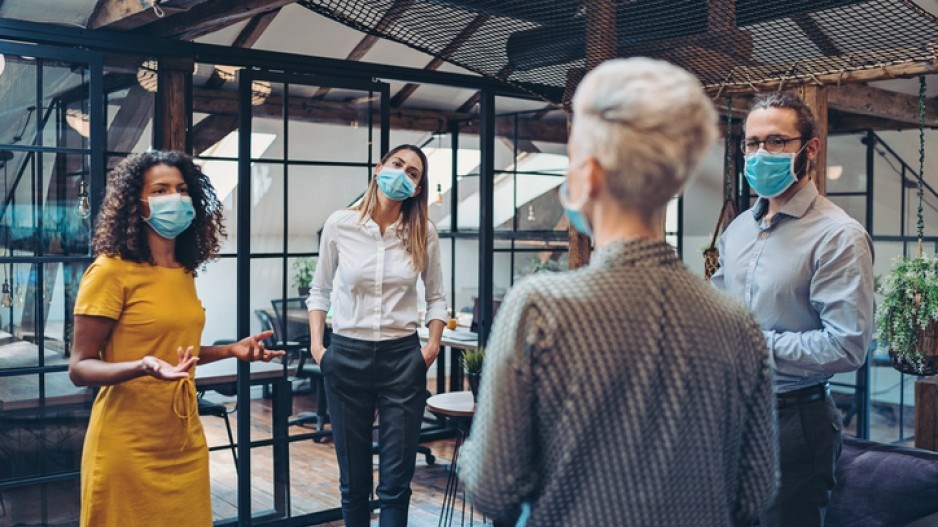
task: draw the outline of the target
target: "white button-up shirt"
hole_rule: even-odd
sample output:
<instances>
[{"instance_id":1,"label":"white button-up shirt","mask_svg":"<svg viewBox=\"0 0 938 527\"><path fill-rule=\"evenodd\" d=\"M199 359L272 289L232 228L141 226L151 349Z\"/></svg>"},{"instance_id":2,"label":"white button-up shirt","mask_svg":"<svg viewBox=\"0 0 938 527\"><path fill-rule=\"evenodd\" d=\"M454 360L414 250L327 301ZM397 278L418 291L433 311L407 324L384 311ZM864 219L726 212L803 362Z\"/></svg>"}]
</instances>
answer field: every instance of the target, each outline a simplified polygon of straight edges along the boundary
<instances>
[{"instance_id":1,"label":"white button-up shirt","mask_svg":"<svg viewBox=\"0 0 938 527\"><path fill-rule=\"evenodd\" d=\"M335 303L332 315L332 331L338 335L369 341L383 341L404 337L414 333L419 325L417 285L418 274L425 285L426 321L434 320L446 321L447 316L441 264L438 233L432 223L428 225L426 269L420 274L415 270L399 236L400 222L390 225L382 236L379 226L370 218L362 219L358 210L338 210L327 219L321 235L319 258L307 304L308 311L319 310L328 312L332 302L333 285L337 278L339 286L335 291Z\"/></svg>"}]
</instances>

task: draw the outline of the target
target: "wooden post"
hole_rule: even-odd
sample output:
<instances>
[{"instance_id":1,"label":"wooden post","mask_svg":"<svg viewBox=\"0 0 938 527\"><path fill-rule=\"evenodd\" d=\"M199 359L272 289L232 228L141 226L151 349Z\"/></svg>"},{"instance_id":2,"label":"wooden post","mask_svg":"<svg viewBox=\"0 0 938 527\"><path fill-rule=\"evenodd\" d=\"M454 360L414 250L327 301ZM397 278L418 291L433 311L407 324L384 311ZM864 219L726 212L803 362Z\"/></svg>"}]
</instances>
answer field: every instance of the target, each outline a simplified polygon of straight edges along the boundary
<instances>
[{"instance_id":1,"label":"wooden post","mask_svg":"<svg viewBox=\"0 0 938 527\"><path fill-rule=\"evenodd\" d=\"M572 225L568 225L568 235L569 239L568 248L568 269L575 269L587 265L590 259L591 243L590 238L579 233ZM572 123L572 98L576 87L585 75L585 70L578 68L574 68L567 71L567 79L565 91L563 98L563 106L567 114L568 134L569 137L569 127Z\"/></svg>"},{"instance_id":2,"label":"wooden post","mask_svg":"<svg viewBox=\"0 0 938 527\"><path fill-rule=\"evenodd\" d=\"M571 100L576 88L586 72L596 67L605 61L617 57L616 2L611 0L594 0L586 3L585 70L575 69L568 71L563 103L570 124L572 116ZM569 230L569 247L568 268L574 269L588 264L590 259L591 243L588 237L581 234L570 225Z\"/></svg>"},{"instance_id":3,"label":"wooden post","mask_svg":"<svg viewBox=\"0 0 938 527\"><path fill-rule=\"evenodd\" d=\"M166 150L187 151L187 138L190 109L188 93L191 86L194 63L191 59L185 59L165 58L160 60L158 72L159 77L157 99L157 112L154 118L159 121L159 149Z\"/></svg>"},{"instance_id":4,"label":"wooden post","mask_svg":"<svg viewBox=\"0 0 938 527\"><path fill-rule=\"evenodd\" d=\"M813 164L811 175L821 195L826 195L827 140L828 134L828 96L826 86L820 86L813 84L804 84L798 87L795 91L811 109L814 114L817 125L817 132L821 145Z\"/></svg>"},{"instance_id":5,"label":"wooden post","mask_svg":"<svg viewBox=\"0 0 938 527\"><path fill-rule=\"evenodd\" d=\"M938 452L938 378L933 376L917 379L915 386L915 447ZM898 411L904 411L901 407Z\"/></svg>"}]
</instances>

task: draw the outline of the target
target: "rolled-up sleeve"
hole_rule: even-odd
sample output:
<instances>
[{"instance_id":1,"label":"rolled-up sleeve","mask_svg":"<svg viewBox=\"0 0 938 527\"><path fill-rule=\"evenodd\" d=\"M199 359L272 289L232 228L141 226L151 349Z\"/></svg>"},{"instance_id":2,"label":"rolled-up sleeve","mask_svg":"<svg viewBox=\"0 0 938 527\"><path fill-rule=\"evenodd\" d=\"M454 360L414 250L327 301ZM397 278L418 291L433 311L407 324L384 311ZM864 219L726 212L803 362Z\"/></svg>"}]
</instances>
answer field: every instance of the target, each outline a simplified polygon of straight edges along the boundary
<instances>
[{"instance_id":1,"label":"rolled-up sleeve","mask_svg":"<svg viewBox=\"0 0 938 527\"><path fill-rule=\"evenodd\" d=\"M849 225L831 233L822 245L816 260L816 270L810 282L810 301L819 314L822 328L803 332L766 332L767 341L779 372L797 375L816 373L830 374L855 370L863 364L873 334L873 247L869 235L858 226Z\"/></svg>"},{"instance_id":2,"label":"rolled-up sleeve","mask_svg":"<svg viewBox=\"0 0 938 527\"><path fill-rule=\"evenodd\" d=\"M336 218L334 213L327 220L323 228L320 244L319 258L310 289L310 294L306 301L308 311L320 310L328 313L331 306L331 296L335 274L338 266L339 258L337 247L336 230Z\"/></svg>"},{"instance_id":3,"label":"rolled-up sleeve","mask_svg":"<svg viewBox=\"0 0 938 527\"><path fill-rule=\"evenodd\" d=\"M421 275L425 287L426 309L425 323L429 324L431 320L447 321L447 311L446 296L443 284L443 278L438 233L435 227L431 224L428 229L427 240L427 262L424 270Z\"/></svg>"}]
</instances>

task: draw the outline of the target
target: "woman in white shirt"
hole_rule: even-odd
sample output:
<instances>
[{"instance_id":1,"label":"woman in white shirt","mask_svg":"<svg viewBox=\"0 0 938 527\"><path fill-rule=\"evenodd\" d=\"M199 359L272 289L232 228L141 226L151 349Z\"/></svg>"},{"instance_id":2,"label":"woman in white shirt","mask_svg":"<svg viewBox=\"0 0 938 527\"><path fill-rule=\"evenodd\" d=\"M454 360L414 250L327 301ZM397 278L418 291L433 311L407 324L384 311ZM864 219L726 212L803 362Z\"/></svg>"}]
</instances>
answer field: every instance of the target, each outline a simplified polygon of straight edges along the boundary
<instances>
[{"instance_id":1,"label":"woman in white shirt","mask_svg":"<svg viewBox=\"0 0 938 527\"><path fill-rule=\"evenodd\" d=\"M401 145L391 150L374 169L374 176L360 205L333 213L326 221L321 237L319 260L307 303L311 332L311 354L322 369L339 467L344 523L350 527L366 527L371 523L369 498L372 491L372 429L376 409L379 418L380 450L379 482L376 493L381 507L380 522L381 527L406 526L417 445L426 399L426 371L439 352L446 311L437 231L428 218L427 159L417 146ZM425 285L426 318L431 333L428 344L422 349L416 332L418 326L417 285L418 275ZM323 331L336 277L342 286L336 289L332 321L333 336L328 350L323 347Z\"/></svg>"}]
</instances>

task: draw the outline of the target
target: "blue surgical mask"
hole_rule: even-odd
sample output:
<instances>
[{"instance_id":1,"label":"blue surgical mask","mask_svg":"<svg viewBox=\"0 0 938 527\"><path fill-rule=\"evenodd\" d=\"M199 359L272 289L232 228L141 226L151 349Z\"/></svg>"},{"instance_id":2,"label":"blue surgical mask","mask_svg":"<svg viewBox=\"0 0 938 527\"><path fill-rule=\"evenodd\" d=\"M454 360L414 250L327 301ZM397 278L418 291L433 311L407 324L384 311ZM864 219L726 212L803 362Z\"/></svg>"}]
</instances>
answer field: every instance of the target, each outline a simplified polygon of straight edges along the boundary
<instances>
[{"instance_id":1,"label":"blue surgical mask","mask_svg":"<svg viewBox=\"0 0 938 527\"><path fill-rule=\"evenodd\" d=\"M381 170L377 176L377 184L380 190L390 199L396 201L403 201L413 196L415 188L414 184L403 170L386 167Z\"/></svg>"},{"instance_id":2,"label":"blue surgical mask","mask_svg":"<svg viewBox=\"0 0 938 527\"><path fill-rule=\"evenodd\" d=\"M760 196L764 198L773 198L779 196L799 180L795 174L794 164L798 153L770 153L761 148L757 153L746 154L744 172L746 178L751 188Z\"/></svg>"},{"instance_id":3,"label":"blue surgical mask","mask_svg":"<svg viewBox=\"0 0 938 527\"><path fill-rule=\"evenodd\" d=\"M144 219L157 234L164 238L174 239L191 225L195 215L191 197L176 193L162 196L152 196L147 199L150 209L150 216Z\"/></svg>"},{"instance_id":4,"label":"blue surgical mask","mask_svg":"<svg viewBox=\"0 0 938 527\"><path fill-rule=\"evenodd\" d=\"M592 231L589 218L581 211L585 205L586 200L582 203L578 205L572 205L570 202L569 187L566 181L560 186L559 195L560 202L572 226L579 232L589 237L592 237Z\"/></svg>"}]
</instances>

